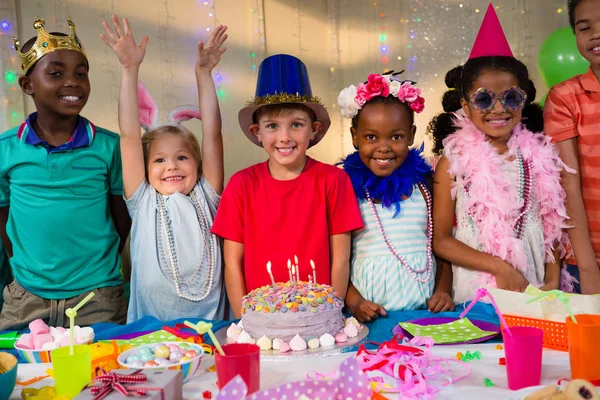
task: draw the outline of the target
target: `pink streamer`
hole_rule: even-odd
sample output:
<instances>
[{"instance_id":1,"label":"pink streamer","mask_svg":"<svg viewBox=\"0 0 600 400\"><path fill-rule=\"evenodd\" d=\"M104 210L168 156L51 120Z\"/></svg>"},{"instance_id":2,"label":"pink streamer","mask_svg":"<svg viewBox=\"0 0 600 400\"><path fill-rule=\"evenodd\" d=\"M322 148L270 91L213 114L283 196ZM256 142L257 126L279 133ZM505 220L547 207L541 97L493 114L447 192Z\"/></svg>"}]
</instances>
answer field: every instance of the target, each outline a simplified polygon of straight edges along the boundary
<instances>
[{"instance_id":1,"label":"pink streamer","mask_svg":"<svg viewBox=\"0 0 600 400\"><path fill-rule=\"evenodd\" d=\"M433 338L415 337L410 342L411 346L401 344L396 335L392 340L382 343L374 353L367 351L362 345L357 353L357 357L361 369L369 375L369 380L376 385L377 390L382 391L401 394L403 399L425 399L432 398L441 388L452 384L468 376L470 372L470 366L462 361L431 356L430 352L433 345ZM450 369L450 363L456 363L465 367L465 372L453 378ZM376 373L382 374L394 380L396 386L386 387L384 378ZM425 349L419 349L417 345L424 345ZM440 382L438 386L434 384Z\"/></svg>"}]
</instances>

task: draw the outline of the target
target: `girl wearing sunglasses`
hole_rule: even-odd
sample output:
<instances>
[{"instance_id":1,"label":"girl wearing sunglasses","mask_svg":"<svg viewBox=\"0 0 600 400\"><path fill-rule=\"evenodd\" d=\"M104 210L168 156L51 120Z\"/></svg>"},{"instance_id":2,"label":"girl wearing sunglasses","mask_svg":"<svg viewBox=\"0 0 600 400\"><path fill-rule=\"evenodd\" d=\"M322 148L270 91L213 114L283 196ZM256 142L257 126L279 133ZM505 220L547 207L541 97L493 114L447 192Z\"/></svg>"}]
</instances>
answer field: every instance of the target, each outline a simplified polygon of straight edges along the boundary
<instances>
[{"instance_id":1,"label":"girl wearing sunglasses","mask_svg":"<svg viewBox=\"0 0 600 400\"><path fill-rule=\"evenodd\" d=\"M565 194L560 184L560 172L563 166L554 147L544 135L542 110L534 101L536 92L525 65L513 57L492 6L487 14L469 59L463 66L456 67L447 73L445 81L449 89L442 98L444 112L433 119L428 129L434 140L434 152L440 156L434 179L434 253L453 264L453 296L456 304L471 300L479 287L492 287L523 292L530 284L545 290L559 288L561 274L559 264L564 252L562 227L566 225Z\"/></svg>"}]
</instances>

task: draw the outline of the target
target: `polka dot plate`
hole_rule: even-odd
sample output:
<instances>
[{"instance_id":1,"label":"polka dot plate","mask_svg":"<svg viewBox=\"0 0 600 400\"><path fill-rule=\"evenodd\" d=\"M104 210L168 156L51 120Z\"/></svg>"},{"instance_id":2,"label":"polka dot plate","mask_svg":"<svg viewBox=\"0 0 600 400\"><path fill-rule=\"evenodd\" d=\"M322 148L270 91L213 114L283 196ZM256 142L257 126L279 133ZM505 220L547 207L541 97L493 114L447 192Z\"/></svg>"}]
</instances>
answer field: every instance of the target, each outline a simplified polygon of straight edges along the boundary
<instances>
[{"instance_id":1,"label":"polka dot plate","mask_svg":"<svg viewBox=\"0 0 600 400\"><path fill-rule=\"evenodd\" d=\"M494 337L500 333L500 327L490 322L477 320L470 320L467 318L460 319L455 317L434 317L417 319L400 323L393 331L395 333L402 333L410 339L414 336L432 337L437 345L464 344L476 343L486 341Z\"/></svg>"}]
</instances>

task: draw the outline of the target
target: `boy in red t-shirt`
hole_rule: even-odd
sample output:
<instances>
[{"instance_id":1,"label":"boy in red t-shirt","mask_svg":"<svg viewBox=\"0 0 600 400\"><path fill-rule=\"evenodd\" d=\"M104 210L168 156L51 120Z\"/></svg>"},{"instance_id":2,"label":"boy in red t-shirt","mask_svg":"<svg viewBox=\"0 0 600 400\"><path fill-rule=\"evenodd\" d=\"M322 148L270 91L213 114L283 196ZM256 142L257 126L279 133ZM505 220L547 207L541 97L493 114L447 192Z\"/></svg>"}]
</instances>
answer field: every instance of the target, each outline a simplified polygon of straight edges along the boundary
<instances>
[{"instance_id":1,"label":"boy in red t-shirt","mask_svg":"<svg viewBox=\"0 0 600 400\"><path fill-rule=\"evenodd\" d=\"M587 73L573 77L552 87L545 103L544 118L545 132L555 142L564 163L576 171L576 174L563 173L562 183L567 195L566 202L570 228L568 232L576 260L567 259L569 273L580 278L582 294L600 293L600 193L600 177L598 173L600 166L600 0L570 0L568 4L569 8L569 19L576 36L577 46L583 57L590 62L590 68Z\"/></svg>"},{"instance_id":2,"label":"boy in red t-shirt","mask_svg":"<svg viewBox=\"0 0 600 400\"><path fill-rule=\"evenodd\" d=\"M269 156L268 161L251 166L233 175L224 191L211 232L224 238L225 279L227 294L236 318L241 317L241 299L251 290L272 283L265 265L270 261L275 282L289 281L287 262L297 256L300 279L306 281L313 272L310 261L314 261L317 283L331 284L341 298L345 297L349 280L349 265L351 245L351 232L364 226L349 177L339 168L316 161L306 155L306 150L322 139L330 125L328 113L317 98L312 95L306 67L299 59L288 55L274 55L264 60L260 66L256 94L253 101L239 112L240 126L248 138L255 144L264 148Z\"/></svg>"}]
</instances>

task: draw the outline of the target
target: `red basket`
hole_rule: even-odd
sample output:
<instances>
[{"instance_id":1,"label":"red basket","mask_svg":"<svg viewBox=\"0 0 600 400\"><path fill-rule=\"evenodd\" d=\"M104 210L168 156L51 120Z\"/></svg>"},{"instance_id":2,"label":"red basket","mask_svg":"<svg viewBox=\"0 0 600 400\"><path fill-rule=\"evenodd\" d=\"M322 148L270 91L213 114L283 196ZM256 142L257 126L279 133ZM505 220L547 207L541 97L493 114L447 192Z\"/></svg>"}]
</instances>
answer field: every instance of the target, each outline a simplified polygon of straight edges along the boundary
<instances>
[{"instance_id":1,"label":"red basket","mask_svg":"<svg viewBox=\"0 0 600 400\"><path fill-rule=\"evenodd\" d=\"M545 348L561 351L568 351L568 336L566 323L530 318L507 315L503 315L509 327L516 326L532 327L541 329L544 333L543 343Z\"/></svg>"}]
</instances>

